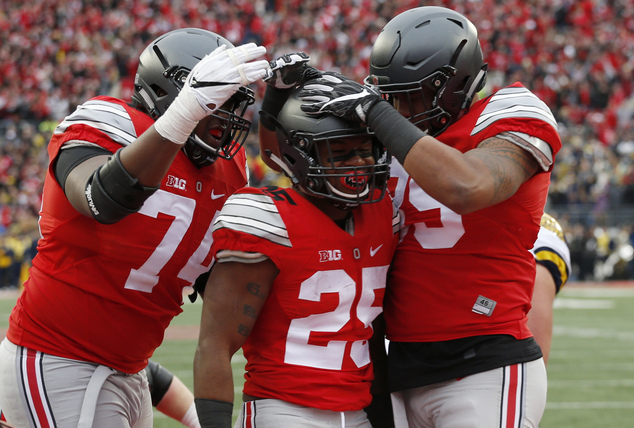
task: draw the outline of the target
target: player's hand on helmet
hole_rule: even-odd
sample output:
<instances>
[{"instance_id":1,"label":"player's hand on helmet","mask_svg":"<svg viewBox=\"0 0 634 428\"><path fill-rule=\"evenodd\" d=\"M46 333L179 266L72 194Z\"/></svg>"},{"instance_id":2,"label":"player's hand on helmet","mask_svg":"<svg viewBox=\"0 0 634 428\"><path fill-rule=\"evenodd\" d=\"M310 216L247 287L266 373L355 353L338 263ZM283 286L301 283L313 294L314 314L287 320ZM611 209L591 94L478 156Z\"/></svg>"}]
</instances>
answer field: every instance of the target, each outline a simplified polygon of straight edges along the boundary
<instances>
[{"instance_id":1,"label":"player's hand on helmet","mask_svg":"<svg viewBox=\"0 0 634 428\"><path fill-rule=\"evenodd\" d=\"M222 106L240 88L263 78L269 65L267 60L252 61L266 53L266 48L251 43L231 48L223 45L201 59L190 72L179 94L163 115L156 122L154 126L157 132L164 138L181 145L185 143L198 122Z\"/></svg>"},{"instance_id":2,"label":"player's hand on helmet","mask_svg":"<svg viewBox=\"0 0 634 428\"><path fill-rule=\"evenodd\" d=\"M266 75L263 79L269 86L278 89L287 89L295 87L304 83L307 81L321 76L321 71L307 64L310 58L305 52L298 52L283 55L274 60L270 61L269 66L266 71Z\"/></svg>"},{"instance_id":3,"label":"player's hand on helmet","mask_svg":"<svg viewBox=\"0 0 634 428\"><path fill-rule=\"evenodd\" d=\"M266 53L266 48L258 46L254 43L250 43L233 48L228 48L225 44L204 57L190 72L181 92L190 91L194 94L200 105L208 113L212 113L229 99L241 86L245 86L263 78L268 67L268 62L264 60L252 61ZM206 114L198 119L203 118Z\"/></svg>"},{"instance_id":4,"label":"player's hand on helmet","mask_svg":"<svg viewBox=\"0 0 634 428\"><path fill-rule=\"evenodd\" d=\"M348 78L338 73L326 72L322 76L306 84L300 92L299 97L303 102L301 109L308 114L332 114L353 121L365 123L368 111L376 103L382 100L381 96L376 90Z\"/></svg>"}]
</instances>

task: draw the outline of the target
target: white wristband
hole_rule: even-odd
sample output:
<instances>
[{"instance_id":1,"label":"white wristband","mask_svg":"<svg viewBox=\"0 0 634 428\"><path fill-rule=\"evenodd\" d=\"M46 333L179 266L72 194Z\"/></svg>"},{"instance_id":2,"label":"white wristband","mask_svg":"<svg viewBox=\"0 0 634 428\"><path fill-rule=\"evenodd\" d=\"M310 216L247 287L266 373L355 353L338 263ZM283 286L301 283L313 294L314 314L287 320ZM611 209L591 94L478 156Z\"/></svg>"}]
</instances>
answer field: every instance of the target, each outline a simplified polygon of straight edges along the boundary
<instances>
[{"instance_id":1,"label":"white wristband","mask_svg":"<svg viewBox=\"0 0 634 428\"><path fill-rule=\"evenodd\" d=\"M178 145L184 145L200 120L209 114L205 110L199 103L194 94L184 88L163 115L158 118L154 125L156 131L164 138Z\"/></svg>"},{"instance_id":2,"label":"white wristband","mask_svg":"<svg viewBox=\"0 0 634 428\"><path fill-rule=\"evenodd\" d=\"M190 428L200 428L200 424L197 415L195 404L192 402L191 406L189 408L181 421L182 424Z\"/></svg>"}]
</instances>

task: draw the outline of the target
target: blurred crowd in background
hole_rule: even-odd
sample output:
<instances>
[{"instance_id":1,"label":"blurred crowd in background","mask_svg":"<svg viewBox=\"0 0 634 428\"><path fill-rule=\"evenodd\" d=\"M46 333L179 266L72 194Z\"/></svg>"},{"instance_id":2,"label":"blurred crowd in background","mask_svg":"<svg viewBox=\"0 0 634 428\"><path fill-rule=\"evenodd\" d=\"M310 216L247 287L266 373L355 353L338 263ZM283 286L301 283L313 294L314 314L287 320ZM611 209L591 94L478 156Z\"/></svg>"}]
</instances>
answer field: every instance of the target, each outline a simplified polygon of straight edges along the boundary
<instances>
[{"instance_id":1,"label":"blurred crowd in background","mask_svg":"<svg viewBox=\"0 0 634 428\"><path fill-rule=\"evenodd\" d=\"M421 5L443 5L463 13L476 23L490 74L483 95L519 80L549 105L558 121L563 147L557 157L546 210L561 222L571 249L573 266L572 281L634 279L634 10L632 0L459 0L417 1L395 0L42 0L3 0L0 12L0 287L15 287L24 279L39 236L37 223L43 181L48 161L46 146L55 125L85 100L100 94L130 99L139 54L154 37L176 28L199 27L219 33L237 45L253 41L267 47L269 60L285 53L303 51L311 56L310 64L322 69L339 71L361 82L366 75L372 43L386 22L401 11ZM258 154L257 127L259 103L249 113L254 126L247 143L253 185L275 184L283 178L265 167ZM259 102L263 98L264 84L253 85Z\"/></svg>"}]
</instances>

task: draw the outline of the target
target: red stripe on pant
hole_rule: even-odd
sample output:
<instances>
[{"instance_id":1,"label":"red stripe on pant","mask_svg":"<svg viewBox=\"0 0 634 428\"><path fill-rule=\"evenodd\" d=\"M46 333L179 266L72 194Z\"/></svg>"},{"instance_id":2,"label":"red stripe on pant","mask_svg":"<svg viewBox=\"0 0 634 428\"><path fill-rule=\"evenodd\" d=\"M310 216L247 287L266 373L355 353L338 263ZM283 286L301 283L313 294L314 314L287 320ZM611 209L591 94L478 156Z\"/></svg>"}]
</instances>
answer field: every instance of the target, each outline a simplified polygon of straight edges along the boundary
<instances>
[{"instance_id":1,"label":"red stripe on pant","mask_svg":"<svg viewBox=\"0 0 634 428\"><path fill-rule=\"evenodd\" d=\"M42 398L43 391L40 391L37 379L38 366L37 365L38 358L37 357L37 352L31 349L27 349L26 370L26 380L29 393L31 400L32 408L35 413L35 417L42 428L51 428Z\"/></svg>"},{"instance_id":2,"label":"red stripe on pant","mask_svg":"<svg viewBox=\"0 0 634 428\"><path fill-rule=\"evenodd\" d=\"M245 401L244 416L244 428L255 428L255 402L253 401L247 401L246 403Z\"/></svg>"},{"instance_id":3,"label":"red stripe on pant","mask_svg":"<svg viewBox=\"0 0 634 428\"><path fill-rule=\"evenodd\" d=\"M518 383L519 381L518 376L519 370L517 364L509 366L509 379L508 395L507 414L507 418L505 428L514 428L515 421L518 408L517 408L519 399L518 394Z\"/></svg>"}]
</instances>

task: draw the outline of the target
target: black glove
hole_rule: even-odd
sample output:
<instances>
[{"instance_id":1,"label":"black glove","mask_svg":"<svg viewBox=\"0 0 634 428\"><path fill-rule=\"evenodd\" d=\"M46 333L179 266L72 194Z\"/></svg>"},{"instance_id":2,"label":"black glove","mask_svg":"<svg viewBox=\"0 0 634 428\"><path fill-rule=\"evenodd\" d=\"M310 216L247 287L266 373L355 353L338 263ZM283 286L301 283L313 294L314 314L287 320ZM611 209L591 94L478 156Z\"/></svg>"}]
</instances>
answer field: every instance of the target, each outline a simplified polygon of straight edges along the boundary
<instances>
[{"instance_id":1,"label":"black glove","mask_svg":"<svg viewBox=\"0 0 634 428\"><path fill-rule=\"evenodd\" d=\"M381 95L373 88L363 85L340 74L327 72L322 74L322 77L307 83L299 94L299 98L304 102L301 107L302 111L311 114L322 114L326 113L335 115L351 121L366 123L367 113L373 105L382 100Z\"/></svg>"},{"instance_id":2,"label":"black glove","mask_svg":"<svg viewBox=\"0 0 634 428\"><path fill-rule=\"evenodd\" d=\"M300 85L311 79L317 78L321 76L321 71L313 67L306 65L309 60L309 56L303 52L297 52L283 55L270 62L266 71L266 75L263 79L267 85L265 96L263 100L260 119L261 124L267 129L271 131L275 131L275 120L295 87Z\"/></svg>"},{"instance_id":3,"label":"black glove","mask_svg":"<svg viewBox=\"0 0 634 428\"><path fill-rule=\"evenodd\" d=\"M321 76L321 71L311 66L308 66L309 56L303 52L297 52L283 55L269 62L269 67L266 71L266 75L263 79L267 85L277 89L289 89L300 85L307 81Z\"/></svg>"}]
</instances>

